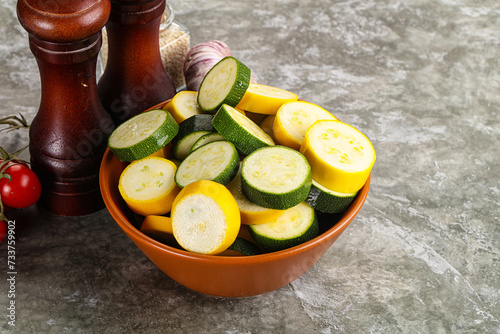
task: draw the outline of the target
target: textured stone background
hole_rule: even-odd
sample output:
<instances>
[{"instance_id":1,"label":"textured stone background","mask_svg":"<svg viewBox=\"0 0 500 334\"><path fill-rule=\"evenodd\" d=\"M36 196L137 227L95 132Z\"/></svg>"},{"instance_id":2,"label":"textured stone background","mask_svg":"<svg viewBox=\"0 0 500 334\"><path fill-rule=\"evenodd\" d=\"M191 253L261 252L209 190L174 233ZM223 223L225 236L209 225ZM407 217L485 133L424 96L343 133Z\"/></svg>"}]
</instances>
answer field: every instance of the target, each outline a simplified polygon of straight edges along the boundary
<instances>
[{"instance_id":1,"label":"textured stone background","mask_svg":"<svg viewBox=\"0 0 500 334\"><path fill-rule=\"evenodd\" d=\"M300 97L330 110L334 115L364 132L372 141L378 154L366 205L348 229L316 265L301 278L282 289L258 297L228 299L205 296L183 288L159 271L118 228L106 210L85 217L67 218L55 216L35 207L15 214L19 225L18 244L17 325L13 332L26 333L338 333L500 333L500 166L500 115L500 6L498 1L449 0L365 1L288 0L268 1L179 1L170 1L180 22L190 28L192 45L214 39L226 41L236 56L254 70L258 81L297 92ZM31 121L38 108L40 88L37 66L27 44L27 37L17 20L14 0L0 0L0 115L22 113ZM1 133L1 145L10 151L27 144L27 132ZM6 306L7 283L0 278L0 310ZM6 261L0 261L0 273L6 272ZM12 330L1 319L0 330ZM6 245L0 245L0 254L6 254Z\"/></svg>"}]
</instances>

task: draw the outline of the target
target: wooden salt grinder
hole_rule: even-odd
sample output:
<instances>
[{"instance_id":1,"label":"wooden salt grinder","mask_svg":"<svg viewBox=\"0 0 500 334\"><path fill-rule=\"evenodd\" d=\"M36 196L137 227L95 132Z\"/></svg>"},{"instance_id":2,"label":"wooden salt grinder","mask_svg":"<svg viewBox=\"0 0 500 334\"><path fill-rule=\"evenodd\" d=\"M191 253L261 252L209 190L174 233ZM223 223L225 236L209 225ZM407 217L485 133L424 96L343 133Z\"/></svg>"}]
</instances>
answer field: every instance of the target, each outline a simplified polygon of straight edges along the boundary
<instances>
[{"instance_id":1,"label":"wooden salt grinder","mask_svg":"<svg viewBox=\"0 0 500 334\"><path fill-rule=\"evenodd\" d=\"M154 105L173 97L175 93L175 87L173 82L162 65L159 47L159 28L165 7L165 0L111 0L111 14L106 26L108 41L108 58L104 73L98 84L99 96L105 108L111 115L116 125L120 124L131 117Z\"/></svg>"},{"instance_id":2,"label":"wooden salt grinder","mask_svg":"<svg viewBox=\"0 0 500 334\"><path fill-rule=\"evenodd\" d=\"M30 127L30 151L32 167L42 182L42 191L41 204L54 213L67 216L77 216L91 213L104 208L98 182L98 175L101 159L107 144L107 138L113 129L113 122L99 100L95 76L97 56L101 46L101 31L110 14L110 0L51 0L47 1L31 0L18 0L17 9L19 21L29 34L29 44L38 64L41 82L41 100L38 112Z\"/></svg>"}]
</instances>

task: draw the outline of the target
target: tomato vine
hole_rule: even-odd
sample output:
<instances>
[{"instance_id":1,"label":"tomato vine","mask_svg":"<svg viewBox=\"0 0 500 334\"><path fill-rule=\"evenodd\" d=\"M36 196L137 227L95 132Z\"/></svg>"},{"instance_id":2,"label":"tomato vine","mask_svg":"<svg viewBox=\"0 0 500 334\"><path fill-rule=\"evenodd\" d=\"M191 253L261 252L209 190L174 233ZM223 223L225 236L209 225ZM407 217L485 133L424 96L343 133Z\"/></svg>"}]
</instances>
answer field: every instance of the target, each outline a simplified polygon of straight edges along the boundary
<instances>
[{"instance_id":1,"label":"tomato vine","mask_svg":"<svg viewBox=\"0 0 500 334\"><path fill-rule=\"evenodd\" d=\"M23 160L18 156L29 146L26 146L12 153L7 152L3 147L0 147L0 220L4 221L8 221L6 214L7 208L15 208L19 209L28 207L36 203L41 195L41 187L39 179L35 173L30 169L28 161ZM6 126L0 130L8 132L24 128L29 128L29 124L23 115L19 114L18 116L8 116L0 119L0 125Z\"/></svg>"}]
</instances>

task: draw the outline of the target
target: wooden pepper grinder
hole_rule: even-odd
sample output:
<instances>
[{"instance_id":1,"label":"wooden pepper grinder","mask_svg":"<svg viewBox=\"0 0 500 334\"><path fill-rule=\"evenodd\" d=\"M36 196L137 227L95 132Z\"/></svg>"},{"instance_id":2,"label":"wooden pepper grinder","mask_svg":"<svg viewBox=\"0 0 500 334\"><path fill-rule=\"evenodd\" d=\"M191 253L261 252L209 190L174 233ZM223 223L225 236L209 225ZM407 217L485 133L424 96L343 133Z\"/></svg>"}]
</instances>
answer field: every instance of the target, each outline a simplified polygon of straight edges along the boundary
<instances>
[{"instance_id":1,"label":"wooden pepper grinder","mask_svg":"<svg viewBox=\"0 0 500 334\"><path fill-rule=\"evenodd\" d=\"M110 114L117 126L131 117L154 105L173 97L175 93L175 86L162 64L159 46L159 29L161 18L166 6L165 0L111 0L111 14L106 26L108 41L108 59L103 75L100 79L98 85L99 96L105 108Z\"/></svg>"},{"instance_id":2,"label":"wooden pepper grinder","mask_svg":"<svg viewBox=\"0 0 500 334\"><path fill-rule=\"evenodd\" d=\"M107 138L114 128L112 119L103 107L98 97L96 79L96 66L97 56L101 46L101 30L107 21L110 13L110 0L53 0L49 1L29 0L18 0L17 9L19 21L29 34L29 44L38 64L41 81L41 100L38 112L30 127L30 151L32 167L39 177L42 184L41 204L51 211L61 215L76 216L92 213L104 207L99 188L98 175L101 159L107 144Z\"/></svg>"}]
</instances>

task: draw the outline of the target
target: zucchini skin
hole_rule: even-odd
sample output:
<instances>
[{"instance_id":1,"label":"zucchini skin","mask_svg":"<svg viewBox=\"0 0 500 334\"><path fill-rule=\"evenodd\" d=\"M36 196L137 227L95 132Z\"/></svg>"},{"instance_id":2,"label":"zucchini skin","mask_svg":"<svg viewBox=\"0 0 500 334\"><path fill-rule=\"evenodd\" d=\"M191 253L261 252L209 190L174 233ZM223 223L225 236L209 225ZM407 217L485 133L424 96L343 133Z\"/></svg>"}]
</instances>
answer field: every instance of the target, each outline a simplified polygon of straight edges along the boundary
<instances>
[{"instance_id":1,"label":"zucchini skin","mask_svg":"<svg viewBox=\"0 0 500 334\"><path fill-rule=\"evenodd\" d=\"M189 153L190 153L204 145L214 141L222 141L227 139L222 136L218 132L214 131L206 134L199 138L192 146Z\"/></svg>"},{"instance_id":2,"label":"zucchini skin","mask_svg":"<svg viewBox=\"0 0 500 334\"><path fill-rule=\"evenodd\" d=\"M333 214L342 212L346 210L348 206L352 203L356 196L337 196L327 193L323 191L317 187L312 183L310 191L305 201L305 202L315 209L321 212Z\"/></svg>"},{"instance_id":3,"label":"zucchini skin","mask_svg":"<svg viewBox=\"0 0 500 334\"><path fill-rule=\"evenodd\" d=\"M217 177L212 180L225 186L229 184L236 176L238 174L239 168L239 162L236 160L232 160L235 162L228 165L228 167L225 173L222 173ZM235 155L239 160L239 156L236 149L235 151Z\"/></svg>"},{"instance_id":4,"label":"zucchini skin","mask_svg":"<svg viewBox=\"0 0 500 334\"><path fill-rule=\"evenodd\" d=\"M311 176L309 175L305 182L298 188L286 193L277 194L260 191L250 185L242 177L242 188L243 192L248 199L254 203L266 208L280 210L285 210L297 205L305 200L310 192Z\"/></svg>"},{"instance_id":5,"label":"zucchini skin","mask_svg":"<svg viewBox=\"0 0 500 334\"><path fill-rule=\"evenodd\" d=\"M319 235L319 222L316 214L314 211L313 216L314 214L313 220L311 224L308 228L305 233L300 236L288 239L280 239L270 238L263 235L262 234L258 235L250 225L249 232L253 239L257 242L259 246L270 252L278 251L296 246L308 241L314 238Z\"/></svg>"},{"instance_id":6,"label":"zucchini skin","mask_svg":"<svg viewBox=\"0 0 500 334\"><path fill-rule=\"evenodd\" d=\"M239 155L237 150L234 145L228 141L224 141L226 143L230 146L233 152L232 157L229 163L223 171L217 175L216 175L210 180L221 184L225 186L231 182L238 173L240 164L239 163ZM176 184L181 188L185 187L189 184L185 184L183 179L180 177L180 173L182 173L184 167L184 163L189 160L190 156L198 155L203 153L203 149L211 145L216 145L222 141L218 141L209 143L190 153L180 164L178 168L174 179Z\"/></svg>"},{"instance_id":7,"label":"zucchini skin","mask_svg":"<svg viewBox=\"0 0 500 334\"><path fill-rule=\"evenodd\" d=\"M240 237L237 237L235 241L228 249L231 250L241 253L246 256L257 255L261 254L261 252L258 246L251 242L247 240Z\"/></svg>"},{"instance_id":8,"label":"zucchini skin","mask_svg":"<svg viewBox=\"0 0 500 334\"><path fill-rule=\"evenodd\" d=\"M254 155L249 155L243 160L241 170L241 184L244 195L252 202L266 208L280 210L285 210L305 201L310 191L312 184L312 179L311 168L306 158L299 152L283 146L276 145L262 148L258 151L264 150L268 150L268 151L281 149L293 151L305 164L307 171L305 178L300 186L290 191L278 193L269 192L256 188L247 181L246 172L247 172L246 163ZM276 171L278 174L280 171Z\"/></svg>"},{"instance_id":9,"label":"zucchini skin","mask_svg":"<svg viewBox=\"0 0 500 334\"><path fill-rule=\"evenodd\" d=\"M232 56L226 56L216 64L208 71L200 85L197 100L200 107L205 113L212 114L216 113L219 108L222 104L227 104L233 107L236 107L243 97L250 84L251 70L244 64ZM204 94L204 85L206 85L205 80L208 80L212 74L219 70L218 65L229 60L231 59L236 63L237 71L235 82L232 83L232 87L229 93L222 99L219 102L216 106L209 108L203 104L201 96Z\"/></svg>"},{"instance_id":10,"label":"zucchini skin","mask_svg":"<svg viewBox=\"0 0 500 334\"><path fill-rule=\"evenodd\" d=\"M231 117L230 113L225 110L226 106L222 105L212 120L212 124L216 131L234 144L238 150L240 150L243 154L247 155L260 148L271 146L258 138L250 134L242 134L244 130L240 131L236 127L242 127L235 119Z\"/></svg>"},{"instance_id":11,"label":"zucchini skin","mask_svg":"<svg viewBox=\"0 0 500 334\"><path fill-rule=\"evenodd\" d=\"M175 139L176 141L195 131L209 131L211 132L216 131L212 125L212 120L214 116L207 114L198 114L190 117L183 121L179 125L179 130L177 135Z\"/></svg>"},{"instance_id":12,"label":"zucchini skin","mask_svg":"<svg viewBox=\"0 0 500 334\"><path fill-rule=\"evenodd\" d=\"M184 141L189 144L188 140L193 140L193 139L189 137L198 137L191 143L193 144L201 137L206 134L210 133L209 131L199 130L200 131L195 131L185 136L174 141L174 146L172 150L173 157L176 159L181 161L187 157L187 156L191 151L192 144L188 151L183 151L182 152L181 147L184 143L185 145Z\"/></svg>"},{"instance_id":13,"label":"zucchini skin","mask_svg":"<svg viewBox=\"0 0 500 334\"><path fill-rule=\"evenodd\" d=\"M154 153L166 145L176 137L179 131L179 126L171 114L161 109L157 109L167 113L167 118L164 123L168 123L168 126L161 126L152 134L147 138L131 146L120 148L112 147L109 143L110 139L108 137L108 146L118 159L123 162L129 162L142 159ZM148 112L156 111L155 109ZM134 119L132 117L129 121Z\"/></svg>"}]
</instances>

